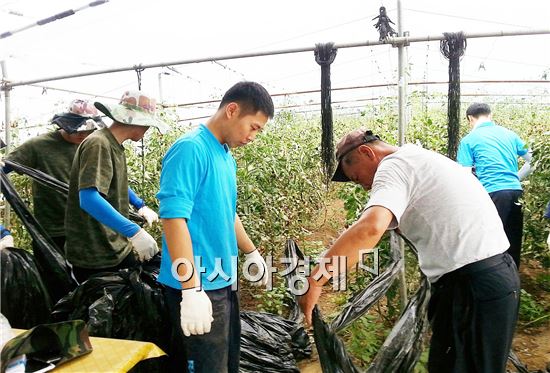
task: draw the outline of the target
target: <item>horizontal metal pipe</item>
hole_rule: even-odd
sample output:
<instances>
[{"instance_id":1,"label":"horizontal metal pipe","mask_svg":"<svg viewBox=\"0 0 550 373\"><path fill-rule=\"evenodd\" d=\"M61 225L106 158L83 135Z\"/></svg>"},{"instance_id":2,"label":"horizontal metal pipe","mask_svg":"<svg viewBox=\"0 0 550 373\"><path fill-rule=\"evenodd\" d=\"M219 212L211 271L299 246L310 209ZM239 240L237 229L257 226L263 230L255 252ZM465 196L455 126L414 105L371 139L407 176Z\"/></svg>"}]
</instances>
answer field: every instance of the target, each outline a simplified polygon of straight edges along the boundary
<instances>
[{"instance_id":1,"label":"horizontal metal pipe","mask_svg":"<svg viewBox=\"0 0 550 373\"><path fill-rule=\"evenodd\" d=\"M255 52L190 59L148 64L141 64L117 68L107 69L42 78L33 79L25 81L11 82L2 82L2 91L12 87L26 85L43 82L57 80L112 73L135 70L139 69L165 67L179 65L225 60L238 59L295 53L310 52L314 51L314 46L259 52ZM335 44L337 49L371 46L387 44L396 46L396 45L420 42L439 41L446 37L442 34L423 36L413 37L391 37L384 41L374 40L351 43ZM466 39L477 38L511 36L534 35L550 34L550 29L539 29L537 30L525 30L503 31L480 33L465 33Z\"/></svg>"}]
</instances>

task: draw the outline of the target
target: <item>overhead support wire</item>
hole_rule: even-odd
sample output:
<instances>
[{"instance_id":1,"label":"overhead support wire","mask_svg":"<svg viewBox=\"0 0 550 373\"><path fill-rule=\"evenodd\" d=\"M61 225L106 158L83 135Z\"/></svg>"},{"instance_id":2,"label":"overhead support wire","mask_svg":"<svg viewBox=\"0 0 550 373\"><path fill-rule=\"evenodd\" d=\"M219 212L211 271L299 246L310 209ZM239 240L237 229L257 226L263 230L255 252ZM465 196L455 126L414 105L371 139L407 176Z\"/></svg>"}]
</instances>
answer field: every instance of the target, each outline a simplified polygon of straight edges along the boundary
<instances>
[{"instance_id":1,"label":"overhead support wire","mask_svg":"<svg viewBox=\"0 0 550 373\"><path fill-rule=\"evenodd\" d=\"M80 11L84 9L101 5L109 1L107 0L97 0L76 9L70 9L40 20L28 25L15 30L11 31L4 32L0 34L0 39L6 38L15 34L37 26L42 26L49 23L71 16Z\"/></svg>"},{"instance_id":2,"label":"overhead support wire","mask_svg":"<svg viewBox=\"0 0 550 373\"><path fill-rule=\"evenodd\" d=\"M40 88L48 90L58 91L63 92L75 94L86 96L101 98L111 99L116 100L117 98L109 96L100 95L91 93L84 92L60 88L48 86L35 84L31 84L28 86L33 87Z\"/></svg>"},{"instance_id":3,"label":"overhead support wire","mask_svg":"<svg viewBox=\"0 0 550 373\"><path fill-rule=\"evenodd\" d=\"M385 100L397 100L398 96L381 96L377 97L373 97L354 99L336 101L332 101L333 107L337 110L352 108L357 108L364 107L364 105L356 106L337 106L341 104L367 102ZM461 94L461 97L492 97L490 98L499 97L521 98L532 97L546 98L547 95L543 94L501 94L479 93L467 93L465 94ZM322 102L307 102L307 103L277 106L276 105L275 110L280 110L316 106L320 106ZM530 105L550 105L550 102L540 102L536 103L521 101L499 101L495 100L489 101L484 100L484 102L493 103L515 104ZM179 119L178 122L183 122L208 118L211 116L201 116ZM430 102L439 104L443 103L447 103L447 101L432 101ZM292 111L295 113L301 113L304 111ZM213 101L210 103L216 103L220 101ZM310 112L319 111L320 110L316 109ZM463 102L468 102L470 101L460 100Z\"/></svg>"},{"instance_id":4,"label":"overhead support wire","mask_svg":"<svg viewBox=\"0 0 550 373\"><path fill-rule=\"evenodd\" d=\"M341 115L341 110L365 108L365 105L338 106L340 104L351 103L357 103L392 99L390 100L396 100L398 96L383 96L381 97L372 97L354 100L332 101L334 111L338 111L339 115ZM517 95L511 94L499 94L495 95L491 94L461 94L461 97L513 97L543 97L546 95L540 94L542 95L521 94ZM484 100L484 102L491 104L528 105L550 106L550 102L537 102L537 103L521 101L510 101ZM314 106L320 106L321 102L317 102L313 103L308 103L292 105L288 105L275 107L275 111L280 110L299 108L304 108ZM178 123L186 122L203 119L207 119L211 115L206 115L204 116L199 116L186 118L177 120ZM292 113L300 114L301 113L318 113L320 109L316 108L317 109L299 110L292 110ZM440 101L431 101L430 104L446 104L448 100L442 100ZM470 103L475 101L466 100L462 100L462 103ZM396 102L394 106L398 106Z\"/></svg>"},{"instance_id":5,"label":"overhead support wire","mask_svg":"<svg viewBox=\"0 0 550 373\"><path fill-rule=\"evenodd\" d=\"M470 80L468 81L462 81L461 84L512 84L510 83L518 84L527 83L525 84L546 83L550 83L550 80ZM334 91L351 90L362 89L398 86L396 83L381 83L383 84L362 85L358 86L338 87L330 89ZM209 100L177 104L163 104L162 107L167 108L194 106L204 104L219 103L221 99L217 99ZM296 95L319 93L321 89L314 89L310 90L306 90L271 94L272 97L276 97ZM421 81L417 82L408 82L407 85L439 85L448 84L448 81Z\"/></svg>"},{"instance_id":6,"label":"overhead support wire","mask_svg":"<svg viewBox=\"0 0 550 373\"><path fill-rule=\"evenodd\" d=\"M304 47L288 49L238 54L182 60L136 65L117 68L106 69L34 79L22 81L10 82L4 82L2 86L2 91L11 87L26 85L43 82L57 80L87 76L105 74L127 71L136 70L136 68L155 68L206 62L267 56L309 52L313 52L316 47ZM396 46L402 44L406 45L410 43L438 41L445 39L443 34L437 34L435 35L420 36L414 37L409 36L399 37L389 37L384 41L374 40L351 43L334 44L334 48L340 49L361 47L387 44ZM510 36L535 35L550 34L550 29L539 29L537 30L526 30L504 31L464 34L465 37L470 39L479 38Z\"/></svg>"}]
</instances>

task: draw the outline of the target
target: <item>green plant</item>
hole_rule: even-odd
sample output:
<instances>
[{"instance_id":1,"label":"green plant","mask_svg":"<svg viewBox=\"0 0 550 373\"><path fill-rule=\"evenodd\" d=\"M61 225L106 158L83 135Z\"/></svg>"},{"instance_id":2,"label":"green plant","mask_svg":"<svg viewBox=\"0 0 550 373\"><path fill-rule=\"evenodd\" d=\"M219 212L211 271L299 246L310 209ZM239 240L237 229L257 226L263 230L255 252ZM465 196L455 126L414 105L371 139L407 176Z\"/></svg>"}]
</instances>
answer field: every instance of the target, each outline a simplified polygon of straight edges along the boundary
<instances>
[{"instance_id":1,"label":"green plant","mask_svg":"<svg viewBox=\"0 0 550 373\"><path fill-rule=\"evenodd\" d=\"M320 130L311 128L311 123L289 115L282 115L269 124L265 132L252 144L235 150L235 156L238 166L238 212L248 233L254 242L267 252L277 256L281 254L287 237L298 239L308 233L307 229L320 209L326 189L323 185L323 180L317 146L320 142Z\"/></svg>"},{"instance_id":2,"label":"green plant","mask_svg":"<svg viewBox=\"0 0 550 373\"><path fill-rule=\"evenodd\" d=\"M291 294L287 287L285 281L278 275L274 275L274 284L271 290L254 294L253 296L258 302L258 310L279 315L283 315L286 305L293 299Z\"/></svg>"},{"instance_id":3,"label":"green plant","mask_svg":"<svg viewBox=\"0 0 550 373\"><path fill-rule=\"evenodd\" d=\"M546 291L549 292L550 292L550 273L540 273L536 278L536 282L541 289Z\"/></svg>"},{"instance_id":4,"label":"green plant","mask_svg":"<svg viewBox=\"0 0 550 373\"><path fill-rule=\"evenodd\" d=\"M522 289L521 290L519 313L519 320L525 323L530 323L536 321L544 316L547 312L544 308L533 296L533 295Z\"/></svg>"},{"instance_id":5,"label":"green plant","mask_svg":"<svg viewBox=\"0 0 550 373\"><path fill-rule=\"evenodd\" d=\"M384 323L380 322L379 318L375 315L367 314L356 321L347 328L344 334L347 349L352 356L356 359L361 367L367 367L369 362L372 360L382 345L383 342L389 333L390 329L384 326Z\"/></svg>"}]
</instances>

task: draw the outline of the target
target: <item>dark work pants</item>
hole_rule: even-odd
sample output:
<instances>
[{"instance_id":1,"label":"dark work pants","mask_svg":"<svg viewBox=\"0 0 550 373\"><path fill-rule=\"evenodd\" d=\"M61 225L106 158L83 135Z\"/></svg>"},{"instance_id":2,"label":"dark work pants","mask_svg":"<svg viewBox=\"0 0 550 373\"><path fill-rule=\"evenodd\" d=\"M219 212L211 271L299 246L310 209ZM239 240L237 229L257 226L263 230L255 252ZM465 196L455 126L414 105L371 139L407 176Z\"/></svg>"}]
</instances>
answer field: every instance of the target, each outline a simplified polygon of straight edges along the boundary
<instances>
[{"instance_id":1,"label":"dark work pants","mask_svg":"<svg viewBox=\"0 0 550 373\"><path fill-rule=\"evenodd\" d=\"M170 315L171 322L174 333L172 344L169 352L170 358L170 372L177 373L238 373L239 369L240 347L240 335L241 331L240 322L238 292L231 290L231 286L225 288L206 292L212 303L213 320L210 333L202 335L193 335L189 337L184 336L181 328L180 313L181 291L166 286L165 297Z\"/></svg>"},{"instance_id":2,"label":"dark work pants","mask_svg":"<svg viewBox=\"0 0 550 373\"><path fill-rule=\"evenodd\" d=\"M90 276L103 272L116 272L121 269L137 267L140 263L133 251L131 251L122 262L116 266L113 267L92 269L72 266L72 272L74 277L78 282L80 284L87 280Z\"/></svg>"},{"instance_id":3,"label":"dark work pants","mask_svg":"<svg viewBox=\"0 0 550 373\"><path fill-rule=\"evenodd\" d=\"M468 373L504 373L518 316L520 283L517 269L513 260L507 252L465 266L445 275L432 285L432 294L429 305L428 315L432 329L428 367L429 372Z\"/></svg>"},{"instance_id":4,"label":"dark work pants","mask_svg":"<svg viewBox=\"0 0 550 373\"><path fill-rule=\"evenodd\" d=\"M500 190L489 194L496 207L503 224L505 232L510 243L510 246L507 252L511 255L519 270L523 228L523 215L522 206L519 201L519 199L522 195L522 190Z\"/></svg>"}]
</instances>

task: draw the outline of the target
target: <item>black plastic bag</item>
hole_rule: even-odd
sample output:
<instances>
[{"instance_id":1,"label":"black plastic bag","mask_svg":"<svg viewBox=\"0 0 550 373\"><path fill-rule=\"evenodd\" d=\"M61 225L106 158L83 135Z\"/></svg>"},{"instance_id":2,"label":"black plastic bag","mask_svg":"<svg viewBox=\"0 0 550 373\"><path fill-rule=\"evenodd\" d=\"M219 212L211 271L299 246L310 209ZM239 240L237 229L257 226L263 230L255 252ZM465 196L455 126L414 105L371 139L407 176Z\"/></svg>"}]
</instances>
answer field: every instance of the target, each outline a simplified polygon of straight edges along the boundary
<instances>
[{"instance_id":1,"label":"black plastic bag","mask_svg":"<svg viewBox=\"0 0 550 373\"><path fill-rule=\"evenodd\" d=\"M241 372L299 372L295 362L311 355L311 344L309 336L302 325L303 314L294 300L289 304L290 310L290 316L286 319L279 316L267 313L251 312L245 311L241 312L241 351L240 368ZM297 247L293 240L288 240L286 245L287 257L294 257ZM296 275L295 270L285 277L288 285L289 278Z\"/></svg>"},{"instance_id":2,"label":"black plastic bag","mask_svg":"<svg viewBox=\"0 0 550 373\"><path fill-rule=\"evenodd\" d=\"M152 342L166 351L170 351L171 335L172 328L163 296L163 286L156 281L158 274L160 254L138 268L120 270L116 272L104 272L92 276L56 304L52 313L52 320L59 321L81 319L87 322L90 335L102 337L139 340ZM241 338L241 372L298 372L295 360L311 355L311 346L306 332L300 324L272 314L253 312L241 312L242 333Z\"/></svg>"},{"instance_id":3,"label":"black plastic bag","mask_svg":"<svg viewBox=\"0 0 550 373\"><path fill-rule=\"evenodd\" d=\"M276 372L299 373L296 361L311 355L311 345L307 334L303 327L295 322L273 314L245 311L240 313L241 327L241 345L240 372Z\"/></svg>"},{"instance_id":4,"label":"black plastic bag","mask_svg":"<svg viewBox=\"0 0 550 373\"><path fill-rule=\"evenodd\" d=\"M118 272L104 272L92 276L56 304L51 316L54 321L81 319L89 323L90 335L101 337L146 341L154 343L165 351L169 351L171 328L163 294L163 286L156 281L160 259L159 254L150 261L136 268L119 270Z\"/></svg>"},{"instance_id":5,"label":"black plastic bag","mask_svg":"<svg viewBox=\"0 0 550 373\"><path fill-rule=\"evenodd\" d=\"M37 268L32 255L28 252L24 250L15 248L6 248L0 250L1 262L1 277L0 281L1 303L1 312L8 320L13 328L28 329L42 323L47 322L51 311L52 303L48 293Z\"/></svg>"}]
</instances>

